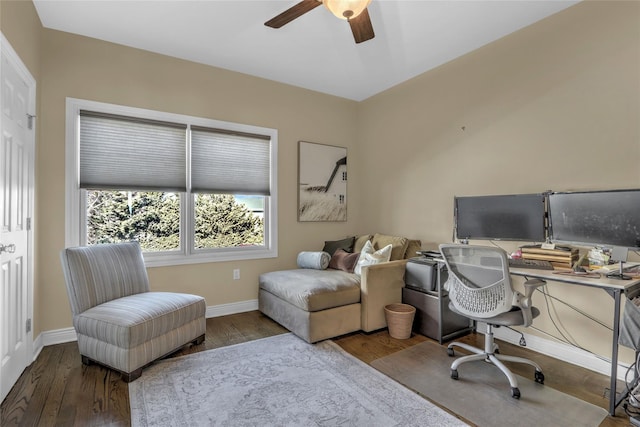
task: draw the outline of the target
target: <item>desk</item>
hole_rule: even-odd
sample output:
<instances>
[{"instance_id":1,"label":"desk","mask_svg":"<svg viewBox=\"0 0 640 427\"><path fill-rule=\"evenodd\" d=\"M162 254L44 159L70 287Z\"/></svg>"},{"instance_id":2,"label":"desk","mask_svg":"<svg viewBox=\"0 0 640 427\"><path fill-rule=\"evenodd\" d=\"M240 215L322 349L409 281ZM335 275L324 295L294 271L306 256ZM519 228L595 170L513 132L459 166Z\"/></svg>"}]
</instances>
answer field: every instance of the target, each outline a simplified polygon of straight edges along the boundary
<instances>
[{"instance_id":1,"label":"desk","mask_svg":"<svg viewBox=\"0 0 640 427\"><path fill-rule=\"evenodd\" d=\"M621 280L604 277L596 278L588 278L578 275L569 275L557 274L550 270L543 270L516 268L510 268L510 274L530 278L537 278L549 281L559 282L602 289L614 298L613 330L611 360L610 385L610 395L609 414L613 417L616 408L626 396L626 394L617 399L616 392L618 357L618 342L620 322L621 302L621 297L622 293L629 294L640 289L640 279L625 280Z\"/></svg>"}]
</instances>

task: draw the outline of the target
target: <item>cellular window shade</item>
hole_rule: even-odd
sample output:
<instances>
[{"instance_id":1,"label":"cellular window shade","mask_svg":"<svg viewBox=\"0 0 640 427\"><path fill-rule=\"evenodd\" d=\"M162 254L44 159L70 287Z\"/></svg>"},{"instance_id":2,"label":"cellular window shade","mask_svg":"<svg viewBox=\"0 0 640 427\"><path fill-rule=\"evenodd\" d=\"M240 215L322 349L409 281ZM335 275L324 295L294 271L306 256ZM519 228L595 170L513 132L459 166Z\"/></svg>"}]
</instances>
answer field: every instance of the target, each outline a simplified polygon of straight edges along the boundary
<instances>
[{"instance_id":1,"label":"cellular window shade","mask_svg":"<svg viewBox=\"0 0 640 427\"><path fill-rule=\"evenodd\" d=\"M94 189L165 191L186 192L186 125L91 112L80 111L80 187Z\"/></svg>"},{"instance_id":2,"label":"cellular window shade","mask_svg":"<svg viewBox=\"0 0 640 427\"><path fill-rule=\"evenodd\" d=\"M270 196L271 141L269 136L259 135L191 126L191 185L193 193L203 193L257 195Z\"/></svg>"}]
</instances>

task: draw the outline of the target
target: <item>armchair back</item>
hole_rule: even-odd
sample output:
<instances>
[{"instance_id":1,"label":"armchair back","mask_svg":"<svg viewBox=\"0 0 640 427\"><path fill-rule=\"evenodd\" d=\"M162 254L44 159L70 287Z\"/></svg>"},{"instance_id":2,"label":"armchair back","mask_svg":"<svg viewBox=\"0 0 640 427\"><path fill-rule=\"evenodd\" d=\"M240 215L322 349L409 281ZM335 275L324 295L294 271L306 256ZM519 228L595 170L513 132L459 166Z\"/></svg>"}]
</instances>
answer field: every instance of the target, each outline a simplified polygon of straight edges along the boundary
<instances>
[{"instance_id":1,"label":"armchair back","mask_svg":"<svg viewBox=\"0 0 640 427\"><path fill-rule=\"evenodd\" d=\"M119 298L149 291L149 282L141 250L138 242L128 242L113 244L103 244L91 246L68 248L62 251L60 255L68 294L72 312L75 316L94 306Z\"/></svg>"}]
</instances>

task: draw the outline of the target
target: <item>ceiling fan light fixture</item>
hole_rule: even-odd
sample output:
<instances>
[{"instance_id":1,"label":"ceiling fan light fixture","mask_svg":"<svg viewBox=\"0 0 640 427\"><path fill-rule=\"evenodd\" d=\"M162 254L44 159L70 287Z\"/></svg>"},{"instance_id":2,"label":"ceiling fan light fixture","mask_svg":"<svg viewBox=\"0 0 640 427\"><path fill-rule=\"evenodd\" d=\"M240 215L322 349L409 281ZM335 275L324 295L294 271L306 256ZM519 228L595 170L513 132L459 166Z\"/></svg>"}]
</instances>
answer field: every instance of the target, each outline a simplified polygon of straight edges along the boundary
<instances>
[{"instance_id":1,"label":"ceiling fan light fixture","mask_svg":"<svg viewBox=\"0 0 640 427\"><path fill-rule=\"evenodd\" d=\"M337 17L344 20L353 19L359 15L367 8L371 1L372 0L323 0L324 6Z\"/></svg>"}]
</instances>

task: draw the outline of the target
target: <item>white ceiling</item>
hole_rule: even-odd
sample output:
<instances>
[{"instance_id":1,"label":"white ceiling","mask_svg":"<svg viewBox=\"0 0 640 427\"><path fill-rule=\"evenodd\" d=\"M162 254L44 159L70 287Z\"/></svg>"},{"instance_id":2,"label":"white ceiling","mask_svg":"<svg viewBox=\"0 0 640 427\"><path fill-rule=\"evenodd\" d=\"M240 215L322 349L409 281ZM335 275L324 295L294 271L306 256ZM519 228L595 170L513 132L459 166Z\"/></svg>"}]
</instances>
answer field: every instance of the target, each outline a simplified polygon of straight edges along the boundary
<instances>
[{"instance_id":1,"label":"white ceiling","mask_svg":"<svg viewBox=\"0 0 640 427\"><path fill-rule=\"evenodd\" d=\"M297 3L300 0L215 0L203 1L165 0L159 1L33 0L44 27L95 38L285 83L358 101L362 100L575 4L578 0L465 0L373 0L368 9L376 36L372 40L356 45L347 22L337 19L325 7L318 7L278 30L263 26L264 22Z\"/></svg>"}]
</instances>

